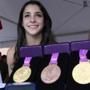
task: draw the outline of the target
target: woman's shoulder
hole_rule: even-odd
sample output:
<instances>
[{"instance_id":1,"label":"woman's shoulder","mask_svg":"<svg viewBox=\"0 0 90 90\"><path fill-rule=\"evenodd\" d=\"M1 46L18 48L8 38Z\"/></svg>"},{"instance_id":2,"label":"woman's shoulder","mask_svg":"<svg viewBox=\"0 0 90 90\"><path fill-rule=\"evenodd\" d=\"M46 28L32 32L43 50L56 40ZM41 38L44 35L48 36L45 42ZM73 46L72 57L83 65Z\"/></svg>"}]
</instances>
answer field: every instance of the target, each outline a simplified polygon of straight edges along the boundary
<instances>
[{"instance_id":1,"label":"woman's shoulder","mask_svg":"<svg viewBox=\"0 0 90 90\"><path fill-rule=\"evenodd\" d=\"M15 51L16 43L15 41L10 47L9 45L9 48L7 52L7 54Z\"/></svg>"},{"instance_id":2,"label":"woman's shoulder","mask_svg":"<svg viewBox=\"0 0 90 90\"><path fill-rule=\"evenodd\" d=\"M12 62L14 59L15 47L15 45L14 45L10 47L7 52L7 61L10 61ZM8 63L9 63L10 62L8 62Z\"/></svg>"},{"instance_id":3,"label":"woman's shoulder","mask_svg":"<svg viewBox=\"0 0 90 90\"><path fill-rule=\"evenodd\" d=\"M15 51L15 46L11 46L8 50L7 52L7 56L9 54L10 55L14 53Z\"/></svg>"}]
</instances>

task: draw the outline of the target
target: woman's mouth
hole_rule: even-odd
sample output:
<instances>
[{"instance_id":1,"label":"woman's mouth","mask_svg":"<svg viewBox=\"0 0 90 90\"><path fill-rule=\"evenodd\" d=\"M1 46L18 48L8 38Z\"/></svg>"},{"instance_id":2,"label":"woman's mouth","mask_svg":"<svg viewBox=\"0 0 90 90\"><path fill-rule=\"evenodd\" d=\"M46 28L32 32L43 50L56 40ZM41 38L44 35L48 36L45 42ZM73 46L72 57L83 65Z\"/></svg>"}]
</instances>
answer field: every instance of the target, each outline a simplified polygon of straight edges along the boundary
<instances>
[{"instance_id":1,"label":"woman's mouth","mask_svg":"<svg viewBox=\"0 0 90 90\"><path fill-rule=\"evenodd\" d=\"M29 25L28 27L33 29L38 27L38 25Z\"/></svg>"}]
</instances>

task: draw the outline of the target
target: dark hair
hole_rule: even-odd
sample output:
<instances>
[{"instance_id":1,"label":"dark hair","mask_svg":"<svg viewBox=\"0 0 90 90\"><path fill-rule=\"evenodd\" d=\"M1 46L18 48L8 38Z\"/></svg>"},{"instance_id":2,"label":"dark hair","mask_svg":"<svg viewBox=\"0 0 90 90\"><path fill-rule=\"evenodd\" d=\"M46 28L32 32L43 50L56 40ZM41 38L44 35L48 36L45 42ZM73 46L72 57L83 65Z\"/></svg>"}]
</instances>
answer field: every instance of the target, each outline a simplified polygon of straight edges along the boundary
<instances>
[{"instance_id":1,"label":"dark hair","mask_svg":"<svg viewBox=\"0 0 90 90\"><path fill-rule=\"evenodd\" d=\"M25 30L22 25L23 17L23 13L26 6L31 4L32 5L38 5L39 6L41 11L42 11L44 18L44 26L42 32L42 38L41 45L49 44L54 42L53 36L51 31L52 25L52 21L47 11L44 7L39 1L38 1L33 0L29 1L26 3L24 5L21 9L21 10L18 23L17 30L18 30L17 33L18 34L17 37L17 42L15 50L15 52L14 56L16 60L17 60L17 59L19 55L19 51L20 47L25 45L26 44L25 31Z\"/></svg>"}]
</instances>

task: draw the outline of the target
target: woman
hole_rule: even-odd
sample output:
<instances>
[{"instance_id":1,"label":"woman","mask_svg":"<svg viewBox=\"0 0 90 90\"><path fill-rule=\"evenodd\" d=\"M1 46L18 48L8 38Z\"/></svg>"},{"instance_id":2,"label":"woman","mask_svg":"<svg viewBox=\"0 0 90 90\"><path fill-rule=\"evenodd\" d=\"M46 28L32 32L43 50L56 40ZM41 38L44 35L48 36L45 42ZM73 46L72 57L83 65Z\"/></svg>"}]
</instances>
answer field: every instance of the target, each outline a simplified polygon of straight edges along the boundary
<instances>
[{"instance_id":1,"label":"woman","mask_svg":"<svg viewBox=\"0 0 90 90\"><path fill-rule=\"evenodd\" d=\"M16 63L18 62L20 58L19 51L21 46L25 46L38 45L44 45L48 44L55 43L55 41L52 34L51 30L52 26L52 21L48 13L44 7L39 1L36 1L32 0L34 1L29 1L26 3L24 5L21 10L18 23L17 28L18 35L16 36L18 36L17 40L16 45L9 49L7 55L7 61L8 67L9 77L15 64Z\"/></svg>"}]
</instances>

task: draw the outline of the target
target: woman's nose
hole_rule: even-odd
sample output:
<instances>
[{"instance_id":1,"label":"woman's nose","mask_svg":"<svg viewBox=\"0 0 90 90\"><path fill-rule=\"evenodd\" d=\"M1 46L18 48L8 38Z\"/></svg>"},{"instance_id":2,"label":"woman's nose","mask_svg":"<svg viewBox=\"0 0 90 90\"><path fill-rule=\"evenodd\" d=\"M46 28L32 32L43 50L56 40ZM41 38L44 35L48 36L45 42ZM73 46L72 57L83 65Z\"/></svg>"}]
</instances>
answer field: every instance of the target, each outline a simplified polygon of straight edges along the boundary
<instances>
[{"instance_id":1,"label":"woman's nose","mask_svg":"<svg viewBox=\"0 0 90 90\"><path fill-rule=\"evenodd\" d=\"M34 16L30 17L30 22L34 23L36 20Z\"/></svg>"}]
</instances>

